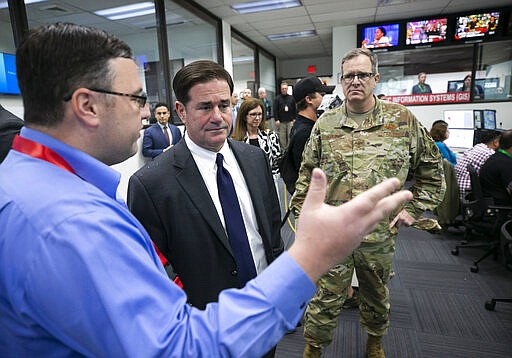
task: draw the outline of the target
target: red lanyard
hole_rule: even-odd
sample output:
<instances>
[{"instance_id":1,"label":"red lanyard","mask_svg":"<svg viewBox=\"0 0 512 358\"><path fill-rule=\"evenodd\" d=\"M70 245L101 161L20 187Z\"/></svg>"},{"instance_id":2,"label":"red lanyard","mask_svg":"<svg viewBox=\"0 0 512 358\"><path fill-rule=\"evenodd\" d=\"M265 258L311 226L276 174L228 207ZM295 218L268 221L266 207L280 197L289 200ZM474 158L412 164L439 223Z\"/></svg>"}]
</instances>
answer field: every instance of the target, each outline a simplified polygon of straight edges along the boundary
<instances>
[{"instance_id":1,"label":"red lanyard","mask_svg":"<svg viewBox=\"0 0 512 358\"><path fill-rule=\"evenodd\" d=\"M57 153L53 150L39 143L23 137L16 135L13 141L12 148L15 150L28 155L32 157L40 159L46 161L55 165L71 173L76 174L72 167Z\"/></svg>"},{"instance_id":2,"label":"red lanyard","mask_svg":"<svg viewBox=\"0 0 512 358\"><path fill-rule=\"evenodd\" d=\"M53 150L39 143L18 135L16 135L13 140L12 149L30 156L36 158L46 161L76 175L76 173L66 160L65 160L57 153ZM153 241L151 241L164 268L168 263L167 259L163 255ZM183 287L178 275L174 281L178 286Z\"/></svg>"}]
</instances>

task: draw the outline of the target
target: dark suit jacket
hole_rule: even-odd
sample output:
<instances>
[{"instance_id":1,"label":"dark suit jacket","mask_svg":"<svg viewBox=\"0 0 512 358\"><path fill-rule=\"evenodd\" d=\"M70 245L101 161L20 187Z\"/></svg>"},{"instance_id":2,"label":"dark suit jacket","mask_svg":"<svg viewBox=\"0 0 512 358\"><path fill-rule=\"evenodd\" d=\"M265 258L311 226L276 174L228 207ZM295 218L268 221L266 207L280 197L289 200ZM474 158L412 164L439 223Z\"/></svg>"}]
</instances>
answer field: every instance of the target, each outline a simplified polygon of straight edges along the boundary
<instances>
[{"instance_id":1,"label":"dark suit jacket","mask_svg":"<svg viewBox=\"0 0 512 358\"><path fill-rule=\"evenodd\" d=\"M2 162L9 151L11 147L14 136L19 133L24 124L23 120L22 120L4 108L0 104L0 163Z\"/></svg>"},{"instance_id":2,"label":"dark suit jacket","mask_svg":"<svg viewBox=\"0 0 512 358\"><path fill-rule=\"evenodd\" d=\"M164 134L161 128L157 122L144 131L142 151L143 156L153 158L161 154L168 145ZM168 123L168 126L171 132L172 136L172 146L179 142L182 137L180 130L174 125Z\"/></svg>"},{"instance_id":3,"label":"dark suit jacket","mask_svg":"<svg viewBox=\"0 0 512 358\"><path fill-rule=\"evenodd\" d=\"M219 292L227 288L238 288L236 265L227 236L206 186L185 141L183 139L175 146L156 158L138 171L130 178L128 189L128 206L133 213L142 223L164 256L170 261L175 273L179 275L191 304L202 309L207 303L217 301ZM267 157L261 149L241 142L228 140L246 181L253 204L260 235L263 241L267 263L271 262L284 250L280 234L280 207Z\"/></svg>"}]
</instances>

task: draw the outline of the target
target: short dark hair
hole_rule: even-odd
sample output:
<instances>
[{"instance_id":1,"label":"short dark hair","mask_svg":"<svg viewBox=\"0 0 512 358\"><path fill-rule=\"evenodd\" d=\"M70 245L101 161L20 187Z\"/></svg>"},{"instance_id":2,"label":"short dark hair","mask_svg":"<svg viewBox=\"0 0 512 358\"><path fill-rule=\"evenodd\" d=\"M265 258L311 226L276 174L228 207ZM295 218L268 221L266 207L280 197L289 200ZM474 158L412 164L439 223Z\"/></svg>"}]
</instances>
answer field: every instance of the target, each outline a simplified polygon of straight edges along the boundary
<instances>
[{"instance_id":1,"label":"short dark hair","mask_svg":"<svg viewBox=\"0 0 512 358\"><path fill-rule=\"evenodd\" d=\"M154 109L158 108L159 107L166 107L169 111L170 109L170 108L167 104L162 102L158 102L154 107Z\"/></svg>"},{"instance_id":2,"label":"short dark hair","mask_svg":"<svg viewBox=\"0 0 512 358\"><path fill-rule=\"evenodd\" d=\"M317 92L308 94L302 99L296 103L297 112L304 110L308 107L308 104L306 100L306 97L315 98L319 94L315 93Z\"/></svg>"},{"instance_id":3,"label":"short dark hair","mask_svg":"<svg viewBox=\"0 0 512 358\"><path fill-rule=\"evenodd\" d=\"M262 110L262 119L260 124L259 129L263 131L267 129L266 124L265 112L265 108L263 104L259 99L255 98L249 98L241 104L239 109L237 113L237 117L235 123L234 132L233 130L232 138L239 141L243 140L246 135L247 131L247 125L246 118L249 112L255 108L260 107Z\"/></svg>"},{"instance_id":4,"label":"short dark hair","mask_svg":"<svg viewBox=\"0 0 512 358\"><path fill-rule=\"evenodd\" d=\"M510 129L503 132L502 133L499 142L499 147L504 150L509 150L512 146L512 129L511 131Z\"/></svg>"},{"instance_id":5,"label":"short dark hair","mask_svg":"<svg viewBox=\"0 0 512 358\"><path fill-rule=\"evenodd\" d=\"M211 81L216 79L219 80L224 80L228 83L230 90L230 95L232 95L234 88L234 84L231 75L219 64L213 61L207 60L199 60L186 65L177 72L173 80L173 90L178 101L185 105L190 101L189 91L194 85Z\"/></svg>"},{"instance_id":6,"label":"short dark hair","mask_svg":"<svg viewBox=\"0 0 512 358\"><path fill-rule=\"evenodd\" d=\"M479 138L481 143L487 144L490 143L501 136L501 132L497 130L492 130L482 129Z\"/></svg>"},{"instance_id":7,"label":"short dark hair","mask_svg":"<svg viewBox=\"0 0 512 358\"><path fill-rule=\"evenodd\" d=\"M380 32L382 32L385 37L387 33L387 32L385 28L383 26L379 26L378 29L382 31Z\"/></svg>"},{"instance_id":8,"label":"short dark hair","mask_svg":"<svg viewBox=\"0 0 512 358\"><path fill-rule=\"evenodd\" d=\"M114 74L108 61L117 58L132 58L132 52L129 46L123 41L104 31L95 28L66 23L48 24L31 30L16 52L16 63L18 82L23 100L25 122L51 127L61 122L64 114L64 98L69 97L78 87L95 87L110 90Z\"/></svg>"}]
</instances>

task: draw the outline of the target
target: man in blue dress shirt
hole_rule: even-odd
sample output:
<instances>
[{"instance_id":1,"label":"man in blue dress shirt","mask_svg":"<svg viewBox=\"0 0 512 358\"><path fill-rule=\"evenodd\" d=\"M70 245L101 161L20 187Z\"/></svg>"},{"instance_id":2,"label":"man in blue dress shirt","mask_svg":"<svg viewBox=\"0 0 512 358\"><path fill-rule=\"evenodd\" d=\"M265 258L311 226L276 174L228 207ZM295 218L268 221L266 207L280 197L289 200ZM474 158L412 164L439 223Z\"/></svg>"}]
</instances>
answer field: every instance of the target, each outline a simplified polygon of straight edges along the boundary
<instances>
[{"instance_id":1,"label":"man in blue dress shirt","mask_svg":"<svg viewBox=\"0 0 512 358\"><path fill-rule=\"evenodd\" d=\"M128 44L100 30L71 24L50 24L30 31L16 52L18 79L23 99L25 126L14 140L13 147L0 167L0 330L0 351L2 356L23 357L37 356L152 357L197 357L208 356L259 357L274 346L285 333L294 328L315 289L314 282L330 267L335 265L359 244L362 236L412 195L403 191L390 196L398 187L398 180L388 180L341 207L324 205L326 178L320 170L313 171L310 193L304 204L295 244L263 272L240 290L226 290L220 294L218 302L201 311L187 306L184 292L169 280L145 230L131 214L116 192L121 176L108 166L120 162L135 154L146 100L137 68Z\"/></svg>"}]
</instances>

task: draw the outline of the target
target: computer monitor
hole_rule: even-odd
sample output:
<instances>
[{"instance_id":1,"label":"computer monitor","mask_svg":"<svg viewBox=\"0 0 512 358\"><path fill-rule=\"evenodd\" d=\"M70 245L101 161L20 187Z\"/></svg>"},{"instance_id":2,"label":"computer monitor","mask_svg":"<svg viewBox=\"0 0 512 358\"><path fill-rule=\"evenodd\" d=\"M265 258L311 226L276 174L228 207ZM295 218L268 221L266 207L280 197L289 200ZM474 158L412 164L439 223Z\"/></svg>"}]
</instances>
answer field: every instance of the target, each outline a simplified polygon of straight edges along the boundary
<instances>
[{"instance_id":1,"label":"computer monitor","mask_svg":"<svg viewBox=\"0 0 512 358\"><path fill-rule=\"evenodd\" d=\"M444 141L447 146L451 148L463 149L472 148L474 140L474 129L465 129L453 128L455 129L449 128L449 138Z\"/></svg>"},{"instance_id":2,"label":"computer monitor","mask_svg":"<svg viewBox=\"0 0 512 358\"><path fill-rule=\"evenodd\" d=\"M20 92L16 75L15 55L3 53L0 53L0 94L13 94L17 95L21 93Z\"/></svg>"},{"instance_id":3,"label":"computer monitor","mask_svg":"<svg viewBox=\"0 0 512 358\"><path fill-rule=\"evenodd\" d=\"M481 110L473 110L474 128L477 129L482 129L483 127L483 111Z\"/></svg>"},{"instance_id":4,"label":"computer monitor","mask_svg":"<svg viewBox=\"0 0 512 358\"><path fill-rule=\"evenodd\" d=\"M483 128L486 129L496 129L496 110L492 110L486 109L487 110L483 110Z\"/></svg>"},{"instance_id":5,"label":"computer monitor","mask_svg":"<svg viewBox=\"0 0 512 358\"><path fill-rule=\"evenodd\" d=\"M444 110L444 121L448 123L448 126L450 130L453 128L461 128L474 129L474 115L472 110Z\"/></svg>"}]
</instances>

